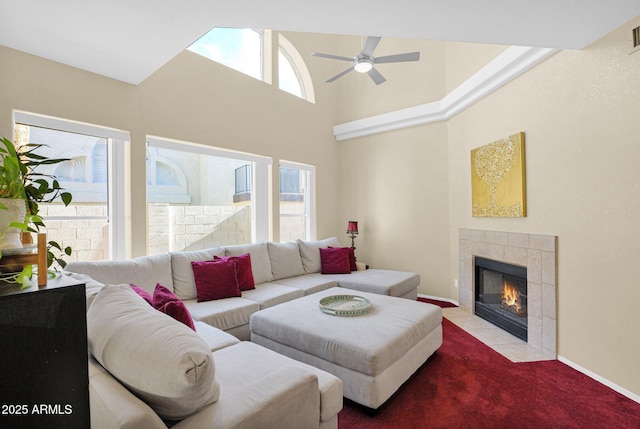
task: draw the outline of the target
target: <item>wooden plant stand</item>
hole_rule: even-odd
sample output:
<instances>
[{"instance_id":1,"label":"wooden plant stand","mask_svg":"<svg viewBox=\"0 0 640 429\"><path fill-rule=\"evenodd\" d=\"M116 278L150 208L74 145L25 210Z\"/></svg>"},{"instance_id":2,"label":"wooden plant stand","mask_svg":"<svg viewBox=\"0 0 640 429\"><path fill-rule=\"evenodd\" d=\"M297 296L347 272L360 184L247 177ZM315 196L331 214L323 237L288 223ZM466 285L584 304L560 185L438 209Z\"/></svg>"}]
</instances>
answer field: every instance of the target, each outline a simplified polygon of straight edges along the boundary
<instances>
[{"instance_id":1,"label":"wooden plant stand","mask_svg":"<svg viewBox=\"0 0 640 429\"><path fill-rule=\"evenodd\" d=\"M22 270L24 266L30 264L37 265L38 269L38 286L43 286L47 285L47 241L45 233L37 233L37 253L30 253L11 255L3 255L0 259L0 270L7 272L18 272Z\"/></svg>"}]
</instances>

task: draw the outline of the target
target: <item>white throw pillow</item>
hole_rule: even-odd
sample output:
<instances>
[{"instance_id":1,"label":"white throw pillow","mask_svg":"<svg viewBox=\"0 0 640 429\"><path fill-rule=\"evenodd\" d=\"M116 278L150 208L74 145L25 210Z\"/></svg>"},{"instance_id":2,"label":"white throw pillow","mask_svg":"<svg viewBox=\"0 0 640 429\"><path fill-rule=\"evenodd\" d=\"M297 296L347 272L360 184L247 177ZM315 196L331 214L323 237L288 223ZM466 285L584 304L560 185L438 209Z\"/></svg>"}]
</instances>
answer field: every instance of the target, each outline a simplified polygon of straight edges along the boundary
<instances>
[{"instance_id":1,"label":"white throw pillow","mask_svg":"<svg viewBox=\"0 0 640 429\"><path fill-rule=\"evenodd\" d=\"M267 242L261 243L242 245L225 246L227 256L237 256L250 253L252 271L254 279L256 285L263 283L272 281L271 263L269 257Z\"/></svg>"},{"instance_id":2,"label":"white throw pillow","mask_svg":"<svg viewBox=\"0 0 640 429\"><path fill-rule=\"evenodd\" d=\"M318 241L309 241L297 240L303 265L306 273L316 273L321 271L321 262L319 248L336 247L342 247L337 237L332 237Z\"/></svg>"},{"instance_id":3,"label":"white throw pillow","mask_svg":"<svg viewBox=\"0 0 640 429\"><path fill-rule=\"evenodd\" d=\"M170 262L173 278L173 290L177 297L183 300L196 299L197 292L193 270L191 262L213 260L213 256L224 256L225 252L223 246L209 249L197 251L170 252L171 264Z\"/></svg>"},{"instance_id":4,"label":"white throw pillow","mask_svg":"<svg viewBox=\"0 0 640 429\"><path fill-rule=\"evenodd\" d=\"M144 401L163 419L174 420L185 418L207 405L217 401L219 397L219 385L215 377L215 367L212 353L206 343L190 328L153 308L131 289L129 285L105 285L95 298L87 314L87 327L89 350L96 360L124 385Z\"/></svg>"},{"instance_id":5,"label":"white throw pillow","mask_svg":"<svg viewBox=\"0 0 640 429\"><path fill-rule=\"evenodd\" d=\"M272 276L274 280L283 279L298 276L306 274L305 273L300 254L299 247L297 242L276 243L268 242L268 251L270 259Z\"/></svg>"}]
</instances>

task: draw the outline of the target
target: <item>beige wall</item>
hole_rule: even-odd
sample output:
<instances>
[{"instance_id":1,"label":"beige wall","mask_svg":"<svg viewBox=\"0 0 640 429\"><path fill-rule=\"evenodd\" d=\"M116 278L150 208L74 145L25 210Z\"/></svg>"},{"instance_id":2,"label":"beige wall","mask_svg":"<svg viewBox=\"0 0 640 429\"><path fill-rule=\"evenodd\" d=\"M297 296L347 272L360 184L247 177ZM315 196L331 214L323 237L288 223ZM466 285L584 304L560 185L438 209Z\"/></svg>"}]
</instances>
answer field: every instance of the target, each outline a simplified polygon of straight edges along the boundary
<instances>
[{"instance_id":1,"label":"beige wall","mask_svg":"<svg viewBox=\"0 0 640 429\"><path fill-rule=\"evenodd\" d=\"M628 37L631 26L627 25L581 51L562 51L449 121L450 246L451 274L457 273L457 232L459 227L558 235L558 354L640 395L640 343L638 335L640 327L639 249L640 237L640 119L640 53L629 55ZM470 150L520 131L525 133L527 200L528 217L521 219L484 219L471 217L470 172ZM449 296L454 298L457 292L451 287Z\"/></svg>"},{"instance_id":2,"label":"beige wall","mask_svg":"<svg viewBox=\"0 0 640 429\"><path fill-rule=\"evenodd\" d=\"M130 152L132 193L129 197L131 226L130 230L131 256L143 255L146 251L145 162L145 135L153 135L243 151L272 157L274 162L272 188L277 196L278 188L277 166L280 159L310 164L317 166L316 187L318 201L333 201L337 184L337 145L331 131L334 123L334 87L316 88L316 104L309 103L269 85L251 78L189 52L183 52L138 86L133 86L0 46L0 119L0 135L12 136L12 109L21 110L130 131L132 137ZM322 237L336 234L335 204L317 204L317 236ZM286 35L302 53L307 59L312 49L327 43L324 36ZM272 210L274 240L279 238L279 206L274 203ZM325 63L311 70L314 81L319 80L314 74L326 74Z\"/></svg>"},{"instance_id":3,"label":"beige wall","mask_svg":"<svg viewBox=\"0 0 640 429\"><path fill-rule=\"evenodd\" d=\"M448 296L449 269L448 204L448 167L447 130L445 122L339 142L339 147L341 219L339 226L346 230L348 220L358 220L360 233L356 241L356 258L372 267L415 271L421 275L420 293L442 296ZM338 89L338 122L344 122L441 99L445 96L445 42L436 42L383 38L375 52L379 56L420 50L421 61L401 64L384 64L376 66L388 81L376 87L368 76L353 72L335 82ZM341 46L338 54L347 55L360 50L360 37L346 39L351 43Z\"/></svg>"},{"instance_id":4,"label":"beige wall","mask_svg":"<svg viewBox=\"0 0 640 429\"><path fill-rule=\"evenodd\" d=\"M341 175L339 196L343 204L340 225L346 230L348 220L358 220L360 233L356 241L356 258L374 268L398 269L418 272L421 277L420 293L442 296L448 295L449 266L448 217L448 193L447 134L446 125L441 123L363 138L340 143L339 159Z\"/></svg>"}]
</instances>

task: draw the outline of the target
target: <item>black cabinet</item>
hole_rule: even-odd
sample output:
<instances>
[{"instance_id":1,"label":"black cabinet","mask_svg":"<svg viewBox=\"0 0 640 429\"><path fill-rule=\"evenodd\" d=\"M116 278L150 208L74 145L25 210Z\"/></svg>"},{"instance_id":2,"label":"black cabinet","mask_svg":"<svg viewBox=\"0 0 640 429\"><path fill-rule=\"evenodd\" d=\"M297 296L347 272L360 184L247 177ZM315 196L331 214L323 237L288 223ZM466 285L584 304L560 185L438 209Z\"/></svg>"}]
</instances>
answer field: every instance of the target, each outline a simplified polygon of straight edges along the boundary
<instances>
[{"instance_id":1,"label":"black cabinet","mask_svg":"<svg viewBox=\"0 0 640 429\"><path fill-rule=\"evenodd\" d=\"M14 285L0 284L0 428L88 428L90 424L89 413L88 368L85 285L63 276L50 281L47 287L23 289Z\"/></svg>"}]
</instances>

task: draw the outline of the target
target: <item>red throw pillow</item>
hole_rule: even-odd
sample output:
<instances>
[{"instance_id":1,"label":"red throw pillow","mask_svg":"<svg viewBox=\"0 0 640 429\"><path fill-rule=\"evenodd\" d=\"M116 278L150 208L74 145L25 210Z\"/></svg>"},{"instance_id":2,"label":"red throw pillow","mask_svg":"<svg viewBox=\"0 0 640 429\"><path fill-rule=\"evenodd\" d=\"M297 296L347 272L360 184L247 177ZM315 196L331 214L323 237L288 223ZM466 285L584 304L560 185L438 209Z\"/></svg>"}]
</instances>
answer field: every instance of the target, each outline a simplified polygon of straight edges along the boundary
<instances>
[{"instance_id":1,"label":"red throw pillow","mask_svg":"<svg viewBox=\"0 0 640 429\"><path fill-rule=\"evenodd\" d=\"M130 284L130 287L140 296L151 305L153 306L152 297L146 290L133 284Z\"/></svg>"},{"instance_id":2,"label":"red throw pillow","mask_svg":"<svg viewBox=\"0 0 640 429\"><path fill-rule=\"evenodd\" d=\"M349 252L349 257L350 271L357 271L357 268L355 254L355 249L351 247L345 247ZM330 245L329 248L333 248Z\"/></svg>"},{"instance_id":3,"label":"red throw pillow","mask_svg":"<svg viewBox=\"0 0 640 429\"><path fill-rule=\"evenodd\" d=\"M241 255L224 257L214 256L214 260L232 261L236 261L236 266L237 278L240 290L243 291L255 289L255 283L252 271L250 253Z\"/></svg>"},{"instance_id":4,"label":"red throw pillow","mask_svg":"<svg viewBox=\"0 0 640 429\"><path fill-rule=\"evenodd\" d=\"M215 260L211 261L197 261L191 262L195 280L197 292L197 301L200 302L232 297L237 297L241 296L237 275L237 260Z\"/></svg>"},{"instance_id":5,"label":"red throw pillow","mask_svg":"<svg viewBox=\"0 0 640 429\"><path fill-rule=\"evenodd\" d=\"M349 258L349 252L348 248L320 248L321 270L321 274L349 274L351 273Z\"/></svg>"},{"instance_id":6,"label":"red throw pillow","mask_svg":"<svg viewBox=\"0 0 640 429\"><path fill-rule=\"evenodd\" d=\"M183 323L195 331L195 326L192 318L188 310L182 301L172 292L167 288L158 283L156 285L152 299L152 304L154 308L170 316L176 320Z\"/></svg>"}]
</instances>

